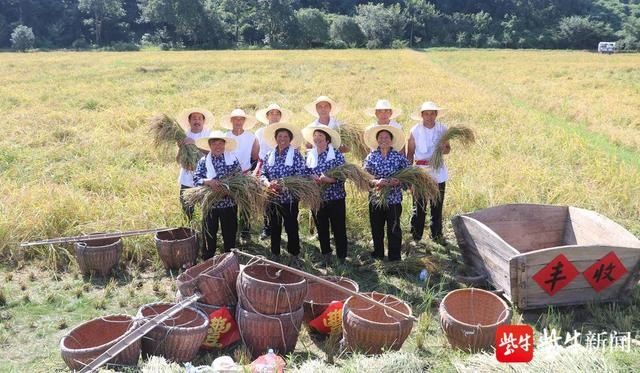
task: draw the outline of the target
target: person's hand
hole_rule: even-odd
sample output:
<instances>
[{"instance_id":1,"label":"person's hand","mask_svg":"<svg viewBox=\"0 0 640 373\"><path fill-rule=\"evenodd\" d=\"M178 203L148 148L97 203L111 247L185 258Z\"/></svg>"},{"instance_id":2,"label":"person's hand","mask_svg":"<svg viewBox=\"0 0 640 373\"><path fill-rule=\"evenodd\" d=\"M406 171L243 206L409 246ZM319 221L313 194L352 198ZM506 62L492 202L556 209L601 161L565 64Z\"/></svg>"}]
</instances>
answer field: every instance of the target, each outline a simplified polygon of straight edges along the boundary
<instances>
[{"instance_id":1,"label":"person's hand","mask_svg":"<svg viewBox=\"0 0 640 373\"><path fill-rule=\"evenodd\" d=\"M187 137L186 137L182 140L182 144L186 145L191 144L195 144L195 140L191 138Z\"/></svg>"},{"instance_id":2,"label":"person's hand","mask_svg":"<svg viewBox=\"0 0 640 373\"><path fill-rule=\"evenodd\" d=\"M338 150L342 153L350 152L350 148L349 146L345 144L341 144Z\"/></svg>"},{"instance_id":3,"label":"person's hand","mask_svg":"<svg viewBox=\"0 0 640 373\"><path fill-rule=\"evenodd\" d=\"M213 179L210 180L205 180L203 183L213 189L219 188L223 185L220 181Z\"/></svg>"},{"instance_id":4,"label":"person's hand","mask_svg":"<svg viewBox=\"0 0 640 373\"><path fill-rule=\"evenodd\" d=\"M313 147L313 145L309 143L306 143L305 145L306 149L312 149Z\"/></svg>"},{"instance_id":5,"label":"person's hand","mask_svg":"<svg viewBox=\"0 0 640 373\"><path fill-rule=\"evenodd\" d=\"M319 179L322 184L332 184L336 182L337 181L335 178L329 177L325 175L321 175Z\"/></svg>"},{"instance_id":6,"label":"person's hand","mask_svg":"<svg viewBox=\"0 0 640 373\"><path fill-rule=\"evenodd\" d=\"M389 181L389 185L393 186L394 187L398 186L399 184L400 186L400 181L396 178L390 178Z\"/></svg>"},{"instance_id":7,"label":"person's hand","mask_svg":"<svg viewBox=\"0 0 640 373\"><path fill-rule=\"evenodd\" d=\"M319 185L322 184L321 178L322 177L317 175L313 174L315 175L311 175L311 179L317 184Z\"/></svg>"},{"instance_id":8,"label":"person's hand","mask_svg":"<svg viewBox=\"0 0 640 373\"><path fill-rule=\"evenodd\" d=\"M389 183L386 179L382 178L375 181L374 184L376 190L379 190L384 187L388 185L389 185Z\"/></svg>"},{"instance_id":9,"label":"person's hand","mask_svg":"<svg viewBox=\"0 0 640 373\"><path fill-rule=\"evenodd\" d=\"M281 189L281 187L276 180L274 180L270 182L268 188L274 192L278 193Z\"/></svg>"},{"instance_id":10,"label":"person's hand","mask_svg":"<svg viewBox=\"0 0 640 373\"><path fill-rule=\"evenodd\" d=\"M443 154L449 154L451 150L451 146L449 142L446 142L442 144L441 143L440 147L442 151Z\"/></svg>"}]
</instances>

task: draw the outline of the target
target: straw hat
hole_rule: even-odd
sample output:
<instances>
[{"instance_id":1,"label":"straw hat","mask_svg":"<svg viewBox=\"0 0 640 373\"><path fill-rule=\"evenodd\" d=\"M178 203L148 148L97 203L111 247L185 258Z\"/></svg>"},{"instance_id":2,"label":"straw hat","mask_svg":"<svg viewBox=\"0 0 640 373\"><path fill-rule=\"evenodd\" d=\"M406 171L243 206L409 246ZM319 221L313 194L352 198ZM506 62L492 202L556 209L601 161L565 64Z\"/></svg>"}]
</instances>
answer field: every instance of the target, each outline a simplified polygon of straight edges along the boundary
<instances>
[{"instance_id":1,"label":"straw hat","mask_svg":"<svg viewBox=\"0 0 640 373\"><path fill-rule=\"evenodd\" d=\"M265 127L263 134L263 138L266 143L274 149L277 145L275 138L275 134L277 130L282 129L286 129L290 131L293 135L293 139L291 140L291 144L294 148L298 148L302 141L302 136L300 130L296 127L288 123L278 122L279 123L274 123Z\"/></svg>"},{"instance_id":2,"label":"straw hat","mask_svg":"<svg viewBox=\"0 0 640 373\"><path fill-rule=\"evenodd\" d=\"M385 130L391 133L393 137L392 146L394 150L399 150L403 148L405 144L405 136L401 129L395 127L390 125L371 125L365 129L364 136L364 141L367 146L372 149L378 149L378 143L376 137L379 132Z\"/></svg>"},{"instance_id":3,"label":"straw hat","mask_svg":"<svg viewBox=\"0 0 640 373\"><path fill-rule=\"evenodd\" d=\"M225 141L225 147L224 151L227 152L235 150L237 146L236 140L227 136L224 132L217 130L216 131L212 131L208 137L200 138L196 140L196 146L201 149L206 151L210 151L209 140L214 139L220 139Z\"/></svg>"},{"instance_id":4,"label":"straw hat","mask_svg":"<svg viewBox=\"0 0 640 373\"><path fill-rule=\"evenodd\" d=\"M203 108L193 107L195 108L190 108L183 111L179 113L176 119L179 125L186 131L190 131L189 116L193 113L199 113L203 115L205 119L203 127L206 128L210 128L213 126L214 116L210 111Z\"/></svg>"},{"instance_id":5,"label":"straw hat","mask_svg":"<svg viewBox=\"0 0 640 373\"><path fill-rule=\"evenodd\" d=\"M316 105L321 102L328 102L331 106L331 115L335 116L339 112L342 110L341 105L336 102L329 97L324 95L318 97L312 102L304 106L304 109L308 112L314 117L318 118L318 114L316 110Z\"/></svg>"},{"instance_id":6,"label":"straw hat","mask_svg":"<svg viewBox=\"0 0 640 373\"><path fill-rule=\"evenodd\" d=\"M423 120L422 116L422 112L428 110L437 111L439 116L443 115L443 113L441 113L447 109L443 108L442 108L433 102L429 101L425 101L427 102L423 102L418 112L411 115L411 119L419 121Z\"/></svg>"},{"instance_id":7,"label":"straw hat","mask_svg":"<svg viewBox=\"0 0 640 373\"><path fill-rule=\"evenodd\" d=\"M375 108L369 108L365 110L365 114L372 117L376 118L375 111L378 110L392 110L392 114L390 119L393 119L403 114L401 108L393 107L389 101L385 99L381 99L376 102Z\"/></svg>"},{"instance_id":8,"label":"straw hat","mask_svg":"<svg viewBox=\"0 0 640 373\"><path fill-rule=\"evenodd\" d=\"M339 148L341 144L341 138L339 133L333 129L328 126L319 124L313 124L307 126L301 130L303 138L310 144L314 144L313 139L313 135L316 130L324 132L331 137L331 143L335 149Z\"/></svg>"},{"instance_id":9,"label":"straw hat","mask_svg":"<svg viewBox=\"0 0 640 373\"><path fill-rule=\"evenodd\" d=\"M247 115L243 109L236 108L228 115L222 116L220 126L227 129L232 129L233 127L231 121L231 117L241 117L245 118L245 122L243 128L243 129L248 130L254 127L256 123L256 119L253 116Z\"/></svg>"},{"instance_id":10,"label":"straw hat","mask_svg":"<svg viewBox=\"0 0 640 373\"><path fill-rule=\"evenodd\" d=\"M292 115L290 110L285 109L281 108L278 104L272 103L266 108L256 111L256 119L260 122L268 125L269 121L267 117L267 113L268 113L272 110L276 110L280 111L281 115L280 121L285 123L289 121Z\"/></svg>"}]
</instances>

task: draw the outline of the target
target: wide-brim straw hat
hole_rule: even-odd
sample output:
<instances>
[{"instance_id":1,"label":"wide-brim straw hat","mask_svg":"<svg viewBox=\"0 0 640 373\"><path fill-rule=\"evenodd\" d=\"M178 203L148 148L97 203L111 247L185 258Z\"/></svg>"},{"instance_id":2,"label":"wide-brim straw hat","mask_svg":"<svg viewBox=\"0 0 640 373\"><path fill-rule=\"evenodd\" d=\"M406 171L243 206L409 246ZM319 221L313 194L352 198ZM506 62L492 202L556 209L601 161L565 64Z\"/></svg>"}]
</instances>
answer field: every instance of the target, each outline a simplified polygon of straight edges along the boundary
<instances>
[{"instance_id":1,"label":"wide-brim straw hat","mask_svg":"<svg viewBox=\"0 0 640 373\"><path fill-rule=\"evenodd\" d=\"M294 148L298 148L301 144L302 140L302 135L300 129L288 123L278 122L279 123L274 123L265 127L263 134L263 138L266 143L270 146L274 148L278 145L275 139L275 134L277 130L282 129L286 129L290 131L293 135L293 139L291 140L291 144Z\"/></svg>"},{"instance_id":2,"label":"wide-brim straw hat","mask_svg":"<svg viewBox=\"0 0 640 373\"><path fill-rule=\"evenodd\" d=\"M208 137L200 138L196 140L196 146L201 149L206 151L210 151L209 140L216 139L220 139L225 141L225 152L227 152L235 150L237 146L236 140L232 138L227 136L225 132L217 130L216 131L212 131Z\"/></svg>"},{"instance_id":3,"label":"wide-brim straw hat","mask_svg":"<svg viewBox=\"0 0 640 373\"><path fill-rule=\"evenodd\" d=\"M392 110L392 114L390 119L393 119L401 115L402 115L402 109L392 106L390 102L386 99L382 99L377 101L375 107L371 108L365 109L365 114L375 118L376 116L375 114L376 110Z\"/></svg>"},{"instance_id":4,"label":"wide-brim straw hat","mask_svg":"<svg viewBox=\"0 0 640 373\"><path fill-rule=\"evenodd\" d=\"M393 137L392 145L393 149L398 151L405 146L405 136L402 130L393 126L389 125L371 125L365 129L364 136L364 141L367 146L372 149L378 149L378 143L376 137L379 132L385 130L391 133Z\"/></svg>"},{"instance_id":5,"label":"wide-brim straw hat","mask_svg":"<svg viewBox=\"0 0 640 373\"><path fill-rule=\"evenodd\" d=\"M220 126L226 129L232 129L233 127L231 122L231 118L236 117L241 117L245 118L245 122L242 129L248 130L253 128L257 122L256 118L245 113L245 111L241 109L234 109L229 115L225 115L221 117L221 121Z\"/></svg>"},{"instance_id":6,"label":"wide-brim straw hat","mask_svg":"<svg viewBox=\"0 0 640 373\"><path fill-rule=\"evenodd\" d=\"M442 116L446 110L445 108L440 107L436 104L435 103L430 101L425 101L427 102L423 102L418 112L414 113L411 115L411 119L419 121L423 120L422 116L422 112L428 110L437 111L438 115L438 116Z\"/></svg>"},{"instance_id":7,"label":"wide-brim straw hat","mask_svg":"<svg viewBox=\"0 0 640 373\"><path fill-rule=\"evenodd\" d=\"M339 148L341 144L341 138L339 133L335 130L326 125L318 124L312 124L303 128L301 131L303 137L309 144L314 144L313 137L315 131L321 131L327 133L331 138L331 143L335 149Z\"/></svg>"},{"instance_id":8,"label":"wide-brim straw hat","mask_svg":"<svg viewBox=\"0 0 640 373\"><path fill-rule=\"evenodd\" d=\"M178 115L176 119L179 125L186 131L190 131L189 116L193 113L200 113L205 117L203 128L213 128L214 116L210 111L203 108L193 107L195 108L190 108L182 111Z\"/></svg>"},{"instance_id":9,"label":"wide-brim straw hat","mask_svg":"<svg viewBox=\"0 0 640 373\"><path fill-rule=\"evenodd\" d=\"M331 115L334 116L338 114L342 110L342 106L338 103L329 97L324 95L318 97L312 102L304 106L304 109L308 112L314 117L318 118L319 116L316 110L316 105L321 102L328 102L331 106Z\"/></svg>"},{"instance_id":10,"label":"wide-brim straw hat","mask_svg":"<svg viewBox=\"0 0 640 373\"><path fill-rule=\"evenodd\" d=\"M260 122L268 125L269 121L267 117L267 113L268 113L272 110L276 110L280 111L281 115L280 122L286 123L290 121L292 114L289 110L281 108L278 104L272 103L266 108L256 111L256 119Z\"/></svg>"}]
</instances>

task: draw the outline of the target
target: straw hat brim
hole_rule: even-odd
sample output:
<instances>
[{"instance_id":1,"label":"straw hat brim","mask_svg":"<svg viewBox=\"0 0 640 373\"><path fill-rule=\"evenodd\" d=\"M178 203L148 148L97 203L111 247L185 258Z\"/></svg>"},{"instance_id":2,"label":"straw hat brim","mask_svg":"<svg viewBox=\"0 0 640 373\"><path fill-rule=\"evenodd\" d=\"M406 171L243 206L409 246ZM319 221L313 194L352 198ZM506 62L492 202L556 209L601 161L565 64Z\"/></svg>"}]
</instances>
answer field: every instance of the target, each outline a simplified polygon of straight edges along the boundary
<instances>
[{"instance_id":1,"label":"straw hat brim","mask_svg":"<svg viewBox=\"0 0 640 373\"><path fill-rule=\"evenodd\" d=\"M342 106L338 103L331 99L328 99L318 100L317 99L312 102L304 106L305 111L306 111L313 116L317 118L319 117L318 112L317 114L316 107L317 103L322 102L328 102L331 106L331 113L330 111L331 116L335 116L342 110Z\"/></svg>"},{"instance_id":2,"label":"straw hat brim","mask_svg":"<svg viewBox=\"0 0 640 373\"><path fill-rule=\"evenodd\" d=\"M241 116L245 118L245 122L243 128L243 129L248 130L252 129L256 125L257 121L255 117L248 115L244 115L246 116ZM221 120L220 125L222 128L229 129L233 129L233 124L232 126L231 120L232 116L230 115L226 115L221 117Z\"/></svg>"},{"instance_id":3,"label":"straw hat brim","mask_svg":"<svg viewBox=\"0 0 640 373\"><path fill-rule=\"evenodd\" d=\"M318 130L327 133L331 138L331 143L335 149L339 148L341 144L341 139L340 135L336 130L332 129L328 126L324 125L311 125L304 127L301 131L302 135L306 142L311 143L309 144L314 144L313 137L314 132Z\"/></svg>"},{"instance_id":4,"label":"straw hat brim","mask_svg":"<svg viewBox=\"0 0 640 373\"><path fill-rule=\"evenodd\" d=\"M235 139L225 136L218 136L212 135L212 136L196 139L196 146L201 149L206 151L210 151L209 140L216 139L220 139L225 141L225 152L229 152L234 151L237 147L237 142Z\"/></svg>"},{"instance_id":5,"label":"straw hat brim","mask_svg":"<svg viewBox=\"0 0 640 373\"><path fill-rule=\"evenodd\" d=\"M185 131L189 131L190 129L189 119L189 115L193 113L200 113L204 115L205 119L203 128L212 128L213 126L214 116L210 111L203 108L189 108L179 113L176 119L178 123Z\"/></svg>"},{"instance_id":6,"label":"straw hat brim","mask_svg":"<svg viewBox=\"0 0 640 373\"><path fill-rule=\"evenodd\" d=\"M393 149L398 151L405 146L405 136L402 130L393 126L387 125L372 125L365 129L364 137L364 141L367 146L372 149L378 149L378 143L376 137L379 132L385 130L389 132L393 135L393 141L392 145Z\"/></svg>"},{"instance_id":7,"label":"straw hat brim","mask_svg":"<svg viewBox=\"0 0 640 373\"><path fill-rule=\"evenodd\" d=\"M257 121L258 121L264 124L269 124L269 121L267 117L267 113L271 110L274 110L274 109L264 108L257 111L255 116ZM292 116L292 112L286 109L280 108L279 109L275 109L280 111L281 113L281 117L280 122L289 122Z\"/></svg>"},{"instance_id":8,"label":"straw hat brim","mask_svg":"<svg viewBox=\"0 0 640 373\"><path fill-rule=\"evenodd\" d=\"M422 115L421 116L422 111L419 111L412 114L411 114L410 118L417 121L421 121L423 120ZM442 117L446 113L446 109L442 108L437 108L439 109L424 109L427 110L434 110L438 112L437 118L438 117Z\"/></svg>"},{"instance_id":9,"label":"straw hat brim","mask_svg":"<svg viewBox=\"0 0 640 373\"><path fill-rule=\"evenodd\" d=\"M391 107L392 113L390 119L394 119L402 115L403 113L402 109L393 107L392 109ZM366 115L371 117L376 118L375 111L377 110L374 108L369 108L364 111Z\"/></svg>"},{"instance_id":10,"label":"straw hat brim","mask_svg":"<svg viewBox=\"0 0 640 373\"><path fill-rule=\"evenodd\" d=\"M266 143L270 146L274 148L278 145L275 139L275 134L277 130L282 129L286 129L290 131L293 135L293 139L291 140L291 144L294 148L298 148L301 144L302 140L302 135L300 129L290 124L286 123L278 122L280 123L274 123L264 128L263 134L263 138Z\"/></svg>"}]
</instances>

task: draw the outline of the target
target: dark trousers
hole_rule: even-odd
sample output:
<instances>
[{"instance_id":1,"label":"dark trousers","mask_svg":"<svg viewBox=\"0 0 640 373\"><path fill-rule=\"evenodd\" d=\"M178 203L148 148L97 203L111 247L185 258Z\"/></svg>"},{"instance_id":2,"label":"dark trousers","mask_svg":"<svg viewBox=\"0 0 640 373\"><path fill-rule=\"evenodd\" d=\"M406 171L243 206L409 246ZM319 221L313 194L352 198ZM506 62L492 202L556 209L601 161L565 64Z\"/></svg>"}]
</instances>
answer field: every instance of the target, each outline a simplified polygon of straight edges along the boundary
<instances>
[{"instance_id":1,"label":"dark trousers","mask_svg":"<svg viewBox=\"0 0 640 373\"><path fill-rule=\"evenodd\" d=\"M280 204L278 203L270 203L268 207L269 218L269 222L271 230L271 252L276 255L280 255L281 245L281 236L283 223L288 238L287 245L287 251L292 255L298 255L300 251L298 216L299 208L297 200L296 202Z\"/></svg>"},{"instance_id":2,"label":"dark trousers","mask_svg":"<svg viewBox=\"0 0 640 373\"><path fill-rule=\"evenodd\" d=\"M346 259L347 251L346 220L346 206L345 199L324 201L318 211L314 214L314 218L316 225L322 254L330 254L332 251L330 245L330 227L335 238L336 254L338 258Z\"/></svg>"},{"instance_id":3,"label":"dark trousers","mask_svg":"<svg viewBox=\"0 0 640 373\"><path fill-rule=\"evenodd\" d=\"M236 234L238 226L237 217L237 206L223 208L211 208L203 220L203 232L204 238L203 259L208 259L214 256L217 249L217 234L220 226L222 231L224 253L228 252L236 246Z\"/></svg>"},{"instance_id":4,"label":"dark trousers","mask_svg":"<svg viewBox=\"0 0 640 373\"><path fill-rule=\"evenodd\" d=\"M439 191L439 198L437 202L429 202L431 219L430 227L431 233L431 238L435 240L443 237L442 213L444 202L446 182L438 183ZM410 220L411 226L411 232L413 239L417 241L422 238L425 224L426 214L426 201L418 200L414 199L412 215Z\"/></svg>"},{"instance_id":5,"label":"dark trousers","mask_svg":"<svg viewBox=\"0 0 640 373\"><path fill-rule=\"evenodd\" d=\"M400 218L402 211L402 204L396 204L390 205L386 208L376 206L369 202L369 210L371 231L374 244L374 249L372 256L377 259L384 259L384 238L385 234L384 227L386 223L386 228L388 247L388 257L390 261L401 260L402 233L400 223Z\"/></svg>"},{"instance_id":6,"label":"dark trousers","mask_svg":"<svg viewBox=\"0 0 640 373\"><path fill-rule=\"evenodd\" d=\"M180 200L183 212L187 218L190 223L192 219L194 214L194 206L187 203L184 198L184 192L186 189L190 189L192 187L186 186L181 184L180 189Z\"/></svg>"}]
</instances>

